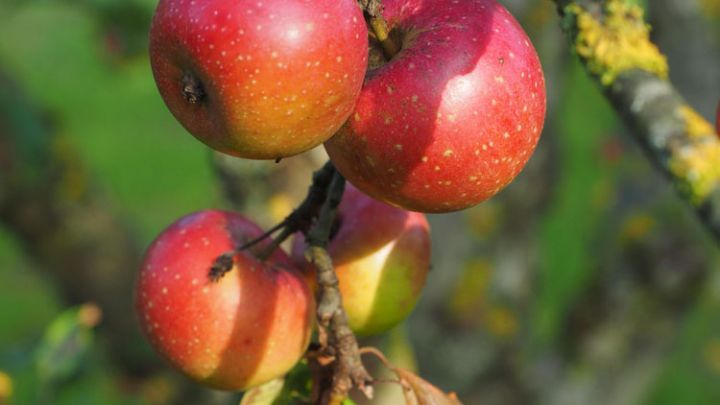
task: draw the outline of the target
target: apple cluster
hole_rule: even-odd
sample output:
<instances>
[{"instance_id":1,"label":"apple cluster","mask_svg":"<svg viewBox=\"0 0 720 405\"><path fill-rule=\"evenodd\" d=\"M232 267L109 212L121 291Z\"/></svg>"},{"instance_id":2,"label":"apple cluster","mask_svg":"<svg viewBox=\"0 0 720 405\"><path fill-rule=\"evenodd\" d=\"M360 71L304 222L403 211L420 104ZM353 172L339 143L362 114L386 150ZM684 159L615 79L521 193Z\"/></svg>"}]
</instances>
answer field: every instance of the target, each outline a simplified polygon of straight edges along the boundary
<instances>
[{"instance_id":1,"label":"apple cluster","mask_svg":"<svg viewBox=\"0 0 720 405\"><path fill-rule=\"evenodd\" d=\"M382 15L400 51L367 68L378 44L356 0L160 0L150 30L150 59L157 86L171 113L193 136L217 151L248 159L278 159L293 156L323 144L335 168L350 182L338 209L337 225L328 245L351 328L360 336L380 333L399 323L412 311L424 285L430 261L429 225L423 213L456 211L487 200L512 181L529 159L541 133L545 112L544 78L536 52L518 22L495 0L383 0ZM262 253L273 243L269 238L235 255L231 272L215 281L207 275L217 257L261 236L263 231L249 219L233 212L206 209L180 218L161 233L147 250L137 285L136 305L142 328L155 348L176 367L196 381L221 389L242 390L283 375L302 357L308 346L314 322L315 268L304 259L305 241L301 233L294 239L290 255L278 248L269 255Z\"/></svg>"}]
</instances>

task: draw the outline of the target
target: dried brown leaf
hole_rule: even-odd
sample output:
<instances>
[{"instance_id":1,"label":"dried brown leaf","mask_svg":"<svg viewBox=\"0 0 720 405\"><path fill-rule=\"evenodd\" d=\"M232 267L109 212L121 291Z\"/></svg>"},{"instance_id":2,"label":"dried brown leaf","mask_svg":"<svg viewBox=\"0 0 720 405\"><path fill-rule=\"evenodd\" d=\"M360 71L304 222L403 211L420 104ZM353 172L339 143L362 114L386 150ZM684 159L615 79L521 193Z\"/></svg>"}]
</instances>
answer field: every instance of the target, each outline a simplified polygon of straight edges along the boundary
<instances>
[{"instance_id":1,"label":"dried brown leaf","mask_svg":"<svg viewBox=\"0 0 720 405\"><path fill-rule=\"evenodd\" d=\"M410 371L399 368L392 369L397 375L404 387L405 400L407 405L463 405L454 393L446 393Z\"/></svg>"}]
</instances>

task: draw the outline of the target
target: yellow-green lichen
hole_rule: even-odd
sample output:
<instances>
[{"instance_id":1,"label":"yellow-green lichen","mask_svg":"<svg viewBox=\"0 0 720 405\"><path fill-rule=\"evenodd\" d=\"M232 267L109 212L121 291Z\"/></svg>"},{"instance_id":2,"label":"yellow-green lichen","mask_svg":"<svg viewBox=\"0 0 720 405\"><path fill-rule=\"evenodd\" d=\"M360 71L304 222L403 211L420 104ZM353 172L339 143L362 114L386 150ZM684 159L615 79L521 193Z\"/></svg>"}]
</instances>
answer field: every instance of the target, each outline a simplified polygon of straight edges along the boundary
<instances>
[{"instance_id":1,"label":"yellow-green lichen","mask_svg":"<svg viewBox=\"0 0 720 405\"><path fill-rule=\"evenodd\" d=\"M612 84L619 74L627 70L638 69L649 71L666 80L668 73L667 59L649 39L649 27L644 21L642 8L627 3L623 0L608 0L605 5L604 16L601 21L576 3L572 3L565 8L566 15L573 17L576 29L575 50L586 62L588 70L599 78L602 84L606 86Z\"/></svg>"},{"instance_id":2,"label":"yellow-green lichen","mask_svg":"<svg viewBox=\"0 0 720 405\"><path fill-rule=\"evenodd\" d=\"M692 108L686 105L684 105L679 108L678 113L686 125L686 131L690 137L696 137L711 136L714 134L714 130L713 126Z\"/></svg>"},{"instance_id":3,"label":"yellow-green lichen","mask_svg":"<svg viewBox=\"0 0 720 405\"><path fill-rule=\"evenodd\" d=\"M670 169L676 178L683 179L682 191L689 195L691 202L697 205L701 204L716 187L720 186L720 142L715 136L713 127L691 108L686 106L681 106L677 113L686 122L686 131L689 137L694 140L693 144L681 147L670 160Z\"/></svg>"}]
</instances>

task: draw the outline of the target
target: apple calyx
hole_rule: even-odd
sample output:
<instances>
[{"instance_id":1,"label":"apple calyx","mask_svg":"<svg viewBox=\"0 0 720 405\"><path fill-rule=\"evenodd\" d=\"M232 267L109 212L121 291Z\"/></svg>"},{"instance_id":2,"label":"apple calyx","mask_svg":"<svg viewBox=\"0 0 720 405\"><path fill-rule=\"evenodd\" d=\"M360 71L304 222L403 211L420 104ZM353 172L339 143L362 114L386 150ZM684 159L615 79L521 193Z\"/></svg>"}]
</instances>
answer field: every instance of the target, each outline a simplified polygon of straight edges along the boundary
<instances>
[{"instance_id":1,"label":"apple calyx","mask_svg":"<svg viewBox=\"0 0 720 405\"><path fill-rule=\"evenodd\" d=\"M186 72L181 79L183 96L189 104L196 104L204 100L206 96L202 83L195 75L189 72Z\"/></svg>"}]
</instances>

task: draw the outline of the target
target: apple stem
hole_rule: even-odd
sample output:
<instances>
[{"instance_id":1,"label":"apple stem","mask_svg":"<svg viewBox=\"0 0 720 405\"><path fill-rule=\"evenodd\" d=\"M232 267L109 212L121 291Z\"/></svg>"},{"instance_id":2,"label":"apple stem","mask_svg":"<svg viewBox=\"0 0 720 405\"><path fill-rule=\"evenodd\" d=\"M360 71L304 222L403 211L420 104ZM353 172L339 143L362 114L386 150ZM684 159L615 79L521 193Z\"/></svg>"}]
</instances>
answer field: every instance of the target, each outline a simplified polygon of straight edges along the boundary
<instances>
[{"instance_id":1,"label":"apple stem","mask_svg":"<svg viewBox=\"0 0 720 405\"><path fill-rule=\"evenodd\" d=\"M357 0L365 14L369 25L376 38L380 42L385 58L388 60L392 59L400 50L400 46L396 42L390 35L390 31L388 25L381 12L382 8L381 0Z\"/></svg>"},{"instance_id":2,"label":"apple stem","mask_svg":"<svg viewBox=\"0 0 720 405\"><path fill-rule=\"evenodd\" d=\"M282 231L277 237L273 239L271 243L261 250L256 256L262 261L267 260L280 245L289 237L294 233L298 231L295 227L291 226L284 226Z\"/></svg>"},{"instance_id":3,"label":"apple stem","mask_svg":"<svg viewBox=\"0 0 720 405\"><path fill-rule=\"evenodd\" d=\"M209 279L213 282L219 281L225 274L232 270L234 263L234 256L241 252L250 248L268 238L279 229L286 227L287 218L286 219L258 237L230 251L224 253L216 258L208 274ZM260 257L264 260L267 257L269 257L277 246L270 245L265 251L272 247L265 257Z\"/></svg>"},{"instance_id":4,"label":"apple stem","mask_svg":"<svg viewBox=\"0 0 720 405\"><path fill-rule=\"evenodd\" d=\"M226 274L232 270L234 262L233 258L239 253L251 248L269 238L276 232L282 229L281 233L265 248L257 256L263 261L272 255L279 245L295 232L302 232L306 234L317 217L327 196L328 188L336 172L334 166L328 161L323 167L314 173L312 182L305 199L295 210L282 221L258 237L238 247L219 256L215 260L208 273L209 279L214 282L219 280Z\"/></svg>"},{"instance_id":5,"label":"apple stem","mask_svg":"<svg viewBox=\"0 0 720 405\"><path fill-rule=\"evenodd\" d=\"M380 14L379 16L370 18L369 23L377 39L380 43L385 57L388 60L392 59L400 50L398 44L390 37L387 24L384 18Z\"/></svg>"}]
</instances>

